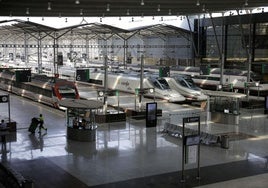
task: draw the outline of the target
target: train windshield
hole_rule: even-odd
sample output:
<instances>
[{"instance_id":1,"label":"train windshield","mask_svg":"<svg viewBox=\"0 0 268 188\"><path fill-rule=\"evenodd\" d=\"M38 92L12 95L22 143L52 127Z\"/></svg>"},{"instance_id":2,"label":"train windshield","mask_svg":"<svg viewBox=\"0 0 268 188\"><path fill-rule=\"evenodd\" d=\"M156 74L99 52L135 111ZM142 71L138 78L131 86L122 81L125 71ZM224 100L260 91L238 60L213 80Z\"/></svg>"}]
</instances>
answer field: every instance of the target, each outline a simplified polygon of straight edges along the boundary
<instances>
[{"instance_id":1,"label":"train windshield","mask_svg":"<svg viewBox=\"0 0 268 188\"><path fill-rule=\"evenodd\" d=\"M177 83L184 87L196 90L200 90L201 89L197 87L193 80L189 77L177 77L173 78L175 79Z\"/></svg>"},{"instance_id":2,"label":"train windshield","mask_svg":"<svg viewBox=\"0 0 268 188\"><path fill-rule=\"evenodd\" d=\"M76 91L74 87L70 86L60 86L59 88L59 92L63 99L64 98L76 98Z\"/></svg>"},{"instance_id":3,"label":"train windshield","mask_svg":"<svg viewBox=\"0 0 268 188\"><path fill-rule=\"evenodd\" d=\"M153 79L151 80L153 84L156 88L163 90L166 89L170 89L170 88L166 80L162 79Z\"/></svg>"}]
</instances>

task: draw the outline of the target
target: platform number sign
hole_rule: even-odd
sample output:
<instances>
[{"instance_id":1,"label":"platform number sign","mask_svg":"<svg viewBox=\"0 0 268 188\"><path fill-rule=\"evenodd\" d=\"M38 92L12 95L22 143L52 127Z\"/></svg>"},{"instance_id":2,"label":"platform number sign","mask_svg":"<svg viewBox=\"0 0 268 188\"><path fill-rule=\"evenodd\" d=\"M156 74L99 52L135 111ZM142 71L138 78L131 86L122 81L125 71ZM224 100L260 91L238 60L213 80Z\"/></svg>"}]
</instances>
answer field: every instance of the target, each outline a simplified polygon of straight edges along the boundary
<instances>
[{"instance_id":1,"label":"platform number sign","mask_svg":"<svg viewBox=\"0 0 268 188\"><path fill-rule=\"evenodd\" d=\"M85 81L85 82L89 81L90 78L89 69L77 69L76 72L76 81Z\"/></svg>"},{"instance_id":2,"label":"platform number sign","mask_svg":"<svg viewBox=\"0 0 268 188\"><path fill-rule=\"evenodd\" d=\"M0 98L0 103L7 103L9 100L8 101L9 97L8 95L1 95Z\"/></svg>"},{"instance_id":3,"label":"platform number sign","mask_svg":"<svg viewBox=\"0 0 268 188\"><path fill-rule=\"evenodd\" d=\"M15 70L16 82L31 82L31 70L17 70L16 72Z\"/></svg>"},{"instance_id":4,"label":"platform number sign","mask_svg":"<svg viewBox=\"0 0 268 188\"><path fill-rule=\"evenodd\" d=\"M159 70L159 77L169 77L170 75L170 67L160 67Z\"/></svg>"}]
</instances>

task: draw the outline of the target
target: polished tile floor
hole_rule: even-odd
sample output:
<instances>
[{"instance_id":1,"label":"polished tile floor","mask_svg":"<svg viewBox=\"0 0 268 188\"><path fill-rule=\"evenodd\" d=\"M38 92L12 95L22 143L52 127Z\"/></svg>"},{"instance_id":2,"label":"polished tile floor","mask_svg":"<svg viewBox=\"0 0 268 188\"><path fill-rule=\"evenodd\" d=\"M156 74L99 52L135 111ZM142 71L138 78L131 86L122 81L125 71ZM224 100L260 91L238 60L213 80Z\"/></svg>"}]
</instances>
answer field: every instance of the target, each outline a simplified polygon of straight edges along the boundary
<instances>
[{"instance_id":1,"label":"polished tile floor","mask_svg":"<svg viewBox=\"0 0 268 188\"><path fill-rule=\"evenodd\" d=\"M65 113L11 94L11 119L17 122L17 133L14 141L7 143L7 152L1 151L1 159L3 163L8 163L24 176L33 180L35 187L109 187L185 187L268 187L268 165L268 120L262 109L242 109L238 125L228 125L213 123L207 120L207 115L197 107L159 102L157 106L163 110L163 117L159 118L157 128L146 128L143 120L128 119L127 122L121 122L110 124L100 124L97 129L96 142L80 142L68 140L66 136ZM200 161L200 180L196 179L197 173L197 164L186 164L185 183L181 183L182 155L182 143L180 139L170 136L163 132L165 122L180 124L183 117L187 117L200 114L201 120L201 129L212 134L227 134L240 135L230 141L228 149L224 149L217 145L202 145ZM32 117L38 116L41 112L45 118L45 125L48 129L47 133L31 135L27 130ZM1 117L8 117L7 103L1 103L0 108Z\"/></svg>"}]
</instances>

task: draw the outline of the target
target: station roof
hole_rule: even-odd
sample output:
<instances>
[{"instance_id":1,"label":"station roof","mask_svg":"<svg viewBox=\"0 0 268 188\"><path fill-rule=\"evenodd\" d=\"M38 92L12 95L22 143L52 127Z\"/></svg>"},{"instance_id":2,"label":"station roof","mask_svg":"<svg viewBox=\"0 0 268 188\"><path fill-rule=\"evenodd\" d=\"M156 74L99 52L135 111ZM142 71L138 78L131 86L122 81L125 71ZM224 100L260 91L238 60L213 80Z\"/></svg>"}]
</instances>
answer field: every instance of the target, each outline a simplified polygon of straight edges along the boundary
<instances>
[{"instance_id":1,"label":"station roof","mask_svg":"<svg viewBox=\"0 0 268 188\"><path fill-rule=\"evenodd\" d=\"M0 0L0 16L22 16L57 17L60 15L66 17L98 17L107 16L111 17L124 16L151 16L178 15L190 15L202 13L209 11L210 12L221 12L231 10L250 9L258 7L267 6L267 0L40 0L36 1L30 0Z\"/></svg>"},{"instance_id":2,"label":"station roof","mask_svg":"<svg viewBox=\"0 0 268 188\"><path fill-rule=\"evenodd\" d=\"M180 35L185 36L190 33L189 31L178 27L163 24L159 24L148 26L139 27L134 29L127 30L105 24L95 23L87 23L61 28L55 28L40 24L28 21L24 21L16 19L12 20L0 21L0 35L15 35L29 33L32 35L36 35L40 33L44 33L53 37L52 33L56 32L58 37L62 36L71 31L75 35L87 35L91 38L98 38L102 37L103 39L107 39L112 36L115 35L124 39L127 39L136 34L144 36L152 36L156 35L159 37L167 35Z\"/></svg>"}]
</instances>

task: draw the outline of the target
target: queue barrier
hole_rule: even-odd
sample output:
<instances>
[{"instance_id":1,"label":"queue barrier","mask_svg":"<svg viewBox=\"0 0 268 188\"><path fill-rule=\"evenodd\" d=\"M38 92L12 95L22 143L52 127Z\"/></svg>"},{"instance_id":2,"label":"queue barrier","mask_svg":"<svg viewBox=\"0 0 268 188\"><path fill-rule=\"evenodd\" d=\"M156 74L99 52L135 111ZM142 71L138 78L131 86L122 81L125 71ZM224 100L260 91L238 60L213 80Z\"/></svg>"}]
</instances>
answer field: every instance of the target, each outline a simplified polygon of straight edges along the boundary
<instances>
[{"instance_id":1,"label":"queue barrier","mask_svg":"<svg viewBox=\"0 0 268 188\"><path fill-rule=\"evenodd\" d=\"M162 131L168 134L169 135L178 138L182 138L182 135L183 127L178 125L172 124L168 122L167 121L164 125L164 130ZM221 139L220 136L211 134L210 133L202 132L201 130L200 135L200 143L202 144L209 145L216 144L220 143ZM187 128L185 128L185 135L195 135L199 132L198 131L193 129Z\"/></svg>"}]
</instances>

